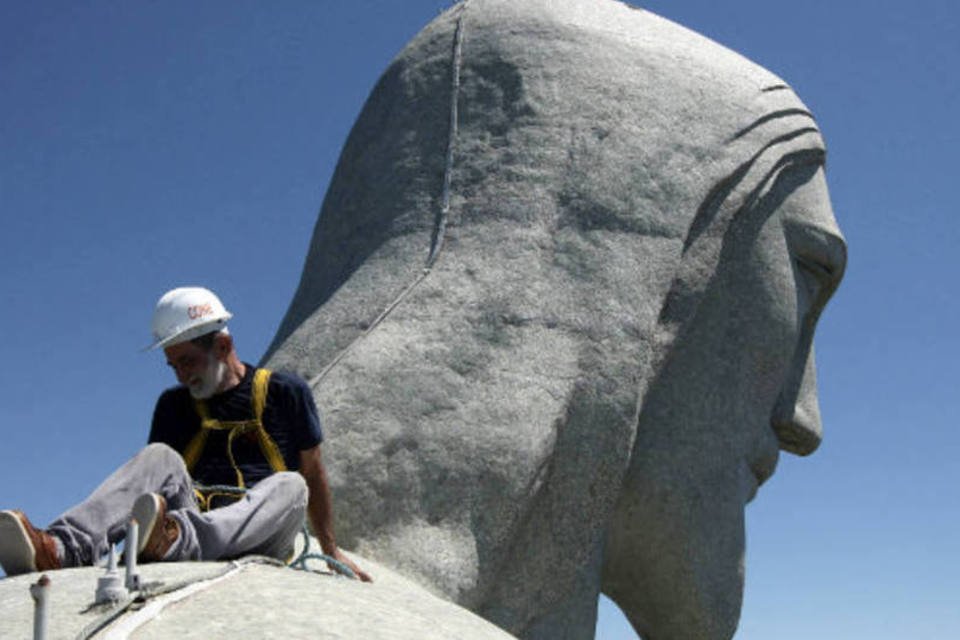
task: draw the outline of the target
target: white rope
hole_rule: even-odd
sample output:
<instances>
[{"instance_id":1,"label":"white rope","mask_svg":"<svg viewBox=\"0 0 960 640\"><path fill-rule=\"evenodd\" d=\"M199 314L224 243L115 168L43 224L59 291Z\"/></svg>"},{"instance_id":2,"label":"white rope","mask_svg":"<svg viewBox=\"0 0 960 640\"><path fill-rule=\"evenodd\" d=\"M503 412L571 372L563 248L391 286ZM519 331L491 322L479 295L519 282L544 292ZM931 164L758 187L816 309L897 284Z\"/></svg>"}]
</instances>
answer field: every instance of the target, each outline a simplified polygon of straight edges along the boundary
<instances>
[{"instance_id":1,"label":"white rope","mask_svg":"<svg viewBox=\"0 0 960 640\"><path fill-rule=\"evenodd\" d=\"M106 640L127 640L132 633L158 616L164 608L211 587L220 582L238 574L250 565L250 563L235 563L232 569L216 577L196 582L176 591L152 599L142 608L122 618L107 629L102 637Z\"/></svg>"}]
</instances>

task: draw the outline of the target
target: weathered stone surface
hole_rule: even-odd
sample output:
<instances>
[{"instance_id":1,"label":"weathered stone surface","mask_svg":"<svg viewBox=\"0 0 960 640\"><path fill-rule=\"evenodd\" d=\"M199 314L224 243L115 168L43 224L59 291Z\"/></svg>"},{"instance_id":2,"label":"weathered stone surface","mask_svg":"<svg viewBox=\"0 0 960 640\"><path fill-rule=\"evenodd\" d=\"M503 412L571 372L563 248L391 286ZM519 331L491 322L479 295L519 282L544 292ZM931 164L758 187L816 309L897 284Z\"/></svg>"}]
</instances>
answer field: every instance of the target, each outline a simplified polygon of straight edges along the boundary
<instances>
[{"instance_id":1,"label":"weathered stone surface","mask_svg":"<svg viewBox=\"0 0 960 640\"><path fill-rule=\"evenodd\" d=\"M374 584L265 565L249 565L157 611L144 608L141 621L128 612L93 637L106 638L123 630L135 639L300 638L403 640L466 638L509 640L512 636L471 612L441 599L374 562L356 558L377 575ZM103 572L98 567L51 572L49 640L74 640L82 630L103 615L104 609L91 609L97 579ZM31 638L33 626L33 604L27 587L38 579L38 573L0 580L0 635L5 638ZM221 574L230 567L227 563L164 563L141 566L143 581L170 584L200 580ZM147 604L163 603L163 596ZM179 597L183 592L172 592L170 596Z\"/></svg>"},{"instance_id":2,"label":"weathered stone surface","mask_svg":"<svg viewBox=\"0 0 960 640\"><path fill-rule=\"evenodd\" d=\"M779 448L806 455L821 437L811 345L815 321L842 275L846 251L830 209L822 168L824 148L812 116L782 80L731 51L662 18L611 0L468 0L436 18L398 55L375 88L349 137L322 209L298 291L266 359L268 366L292 368L311 380L325 419L341 541L524 638L587 638L593 634L597 595L602 589L620 605L641 635L659 640L729 639L738 620L743 581L743 508L775 466Z\"/></svg>"}]
</instances>

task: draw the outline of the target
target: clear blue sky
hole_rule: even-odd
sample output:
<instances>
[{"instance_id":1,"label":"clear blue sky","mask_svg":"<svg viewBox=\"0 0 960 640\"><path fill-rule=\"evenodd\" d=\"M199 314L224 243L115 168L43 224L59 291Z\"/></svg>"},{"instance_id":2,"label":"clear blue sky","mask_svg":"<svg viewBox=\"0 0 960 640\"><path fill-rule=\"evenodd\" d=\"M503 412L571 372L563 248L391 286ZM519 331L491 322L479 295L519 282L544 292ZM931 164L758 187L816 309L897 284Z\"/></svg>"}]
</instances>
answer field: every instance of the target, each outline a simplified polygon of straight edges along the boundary
<instances>
[{"instance_id":1,"label":"clear blue sky","mask_svg":"<svg viewBox=\"0 0 960 640\"><path fill-rule=\"evenodd\" d=\"M0 330L0 508L21 507L42 524L92 490L102 477L143 445L156 394L174 381L158 355L138 352L149 342L148 323L155 298L171 286L202 283L218 291L237 317L231 326L244 357L256 361L266 348L294 292L319 206L346 134L378 75L404 43L449 3L438 0L133 2L0 1ZM829 147L828 173L835 209L851 248L846 280L821 322L817 343L826 442L810 459L783 456L779 469L748 509L747 591L738 640L841 638L933 640L960 637L960 441L958 426L958 195L960 10L954 0L790 2L775 0L661 0L640 4L745 54L788 80L817 116ZM612 607L603 601L597 637L607 640L635 637Z\"/></svg>"}]
</instances>

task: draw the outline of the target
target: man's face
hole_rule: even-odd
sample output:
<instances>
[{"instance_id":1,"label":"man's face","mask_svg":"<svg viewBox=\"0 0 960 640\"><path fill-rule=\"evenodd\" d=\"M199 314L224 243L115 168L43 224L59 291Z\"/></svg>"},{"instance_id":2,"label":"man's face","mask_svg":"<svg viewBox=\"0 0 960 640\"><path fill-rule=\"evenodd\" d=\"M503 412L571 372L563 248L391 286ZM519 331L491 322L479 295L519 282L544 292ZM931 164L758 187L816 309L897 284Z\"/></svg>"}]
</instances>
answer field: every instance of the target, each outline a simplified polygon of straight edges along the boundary
<instances>
[{"instance_id":1,"label":"man's face","mask_svg":"<svg viewBox=\"0 0 960 640\"><path fill-rule=\"evenodd\" d=\"M218 391L223 381L226 367L224 360L216 356L217 350L217 343L209 350L189 341L168 347L164 349L168 364L174 371L178 381L187 387L192 397L196 399L204 399L208 398Z\"/></svg>"}]
</instances>

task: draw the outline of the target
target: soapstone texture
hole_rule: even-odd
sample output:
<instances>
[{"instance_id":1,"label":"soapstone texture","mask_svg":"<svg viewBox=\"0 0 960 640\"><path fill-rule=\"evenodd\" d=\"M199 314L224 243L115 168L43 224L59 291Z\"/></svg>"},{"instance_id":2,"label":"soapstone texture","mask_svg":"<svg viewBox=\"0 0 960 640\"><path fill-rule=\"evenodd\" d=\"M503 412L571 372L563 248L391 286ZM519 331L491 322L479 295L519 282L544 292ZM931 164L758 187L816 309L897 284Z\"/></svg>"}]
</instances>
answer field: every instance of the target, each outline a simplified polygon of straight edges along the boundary
<instances>
[{"instance_id":1,"label":"soapstone texture","mask_svg":"<svg viewBox=\"0 0 960 640\"><path fill-rule=\"evenodd\" d=\"M265 565L252 564L148 616L144 624L135 627L129 637L133 640L178 638L182 640L224 638L290 639L294 638L400 640L467 638L481 640L509 640L514 637L478 616L436 596L373 561L353 556L358 562L375 573L377 582L370 584L339 577ZM47 572L51 580L48 640L73 640L106 610L92 607L97 580L104 570L90 567ZM0 635L4 638L33 638L33 605L28 588L40 575L35 573L0 580ZM202 580L229 570L228 562L143 564L139 569L144 582L171 584ZM128 624L133 612L128 612L93 638L108 638L121 622Z\"/></svg>"},{"instance_id":2,"label":"soapstone texture","mask_svg":"<svg viewBox=\"0 0 960 640\"><path fill-rule=\"evenodd\" d=\"M523 638L592 638L599 592L618 602L641 637L659 640L730 639L739 618L743 582L744 506L775 467L779 450L810 454L821 440L811 340L815 322L843 273L846 250L830 208L823 171L824 146L811 114L781 79L730 50L653 14L612 0L467 0L442 13L398 54L373 90L344 147L320 214L298 289L264 363L295 371L310 380L323 415L340 541Z\"/></svg>"}]
</instances>

